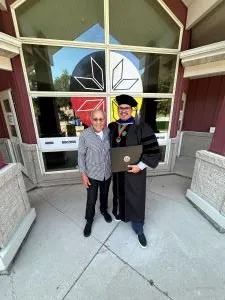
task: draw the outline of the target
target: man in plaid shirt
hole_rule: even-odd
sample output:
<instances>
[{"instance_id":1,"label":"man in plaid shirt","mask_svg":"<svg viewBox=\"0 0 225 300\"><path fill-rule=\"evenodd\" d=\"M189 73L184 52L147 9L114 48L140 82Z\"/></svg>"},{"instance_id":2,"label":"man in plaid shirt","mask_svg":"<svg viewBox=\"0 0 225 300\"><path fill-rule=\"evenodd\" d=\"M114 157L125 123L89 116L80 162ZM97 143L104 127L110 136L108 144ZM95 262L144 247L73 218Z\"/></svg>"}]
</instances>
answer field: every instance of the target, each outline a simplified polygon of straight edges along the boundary
<instances>
[{"instance_id":1,"label":"man in plaid shirt","mask_svg":"<svg viewBox=\"0 0 225 300\"><path fill-rule=\"evenodd\" d=\"M107 223L111 222L113 220L107 211L108 205L108 193L111 180L111 165L110 154L109 129L105 128L106 124L106 116L104 111L100 110L94 110L91 114L91 126L83 131L79 139L78 156L78 164L82 179L83 186L87 189L87 198L85 219L87 220L84 230L84 236L87 237L91 235L91 229L95 213L95 206L98 196L98 189L100 189L100 210Z\"/></svg>"}]
</instances>

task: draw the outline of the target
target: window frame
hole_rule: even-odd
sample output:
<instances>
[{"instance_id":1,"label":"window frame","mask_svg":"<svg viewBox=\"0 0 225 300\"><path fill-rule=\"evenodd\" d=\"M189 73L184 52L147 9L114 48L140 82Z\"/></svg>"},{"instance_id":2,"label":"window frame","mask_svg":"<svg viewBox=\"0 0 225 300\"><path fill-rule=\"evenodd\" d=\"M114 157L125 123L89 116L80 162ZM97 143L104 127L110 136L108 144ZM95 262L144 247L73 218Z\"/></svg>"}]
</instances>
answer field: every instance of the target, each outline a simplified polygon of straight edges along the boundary
<instances>
[{"instance_id":1,"label":"window frame","mask_svg":"<svg viewBox=\"0 0 225 300\"><path fill-rule=\"evenodd\" d=\"M51 151L41 151L40 140L35 116L32 98L35 97L69 97L73 96L102 97L106 97L107 121L109 121L111 113L110 111L111 107L110 97L119 95L121 93L114 92L110 92L110 51L123 51L148 53L163 54L169 54L176 55L176 63L173 87L172 93L130 93L128 94L135 97L164 98L171 98L171 105L168 132L168 139L166 143L165 162L161 162L158 168L164 170L168 168L170 162L172 141L169 136L171 129L173 111L179 63L179 54L181 50L181 46L184 28L183 24L178 19L171 11L164 2L163 0L156 0L159 4L175 22L180 29L178 48L177 49L149 47L109 44L109 0L104 0L104 19L105 43L94 43L73 41L63 40L45 39L24 37L20 37L18 25L15 11L20 5L29 0L16 0L10 7L12 16L17 39L19 40L21 44L28 44L64 47L87 48L105 51L105 72L106 92L99 93L97 92L64 92L48 91L44 92L32 91L30 90L23 51L21 49L20 54L25 81L28 94L32 117L36 136L39 160L42 174L49 174L71 172L77 172L78 170L46 171L44 165L42 152L72 151L76 151L76 149L72 150L66 149L54 149Z\"/></svg>"}]
</instances>

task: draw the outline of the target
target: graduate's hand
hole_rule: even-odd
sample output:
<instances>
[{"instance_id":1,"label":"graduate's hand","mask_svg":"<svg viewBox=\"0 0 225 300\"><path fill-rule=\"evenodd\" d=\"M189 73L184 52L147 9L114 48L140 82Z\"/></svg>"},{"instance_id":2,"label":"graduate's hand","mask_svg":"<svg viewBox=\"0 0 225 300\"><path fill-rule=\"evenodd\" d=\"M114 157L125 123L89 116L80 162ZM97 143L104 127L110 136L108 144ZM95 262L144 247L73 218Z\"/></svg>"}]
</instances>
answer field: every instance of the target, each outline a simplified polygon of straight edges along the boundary
<instances>
[{"instance_id":1,"label":"graduate's hand","mask_svg":"<svg viewBox=\"0 0 225 300\"><path fill-rule=\"evenodd\" d=\"M84 187L88 189L91 184L88 177L85 173L81 173L82 183Z\"/></svg>"},{"instance_id":2,"label":"graduate's hand","mask_svg":"<svg viewBox=\"0 0 225 300\"><path fill-rule=\"evenodd\" d=\"M128 172L133 173L139 173L141 170L138 165L128 165Z\"/></svg>"}]
</instances>

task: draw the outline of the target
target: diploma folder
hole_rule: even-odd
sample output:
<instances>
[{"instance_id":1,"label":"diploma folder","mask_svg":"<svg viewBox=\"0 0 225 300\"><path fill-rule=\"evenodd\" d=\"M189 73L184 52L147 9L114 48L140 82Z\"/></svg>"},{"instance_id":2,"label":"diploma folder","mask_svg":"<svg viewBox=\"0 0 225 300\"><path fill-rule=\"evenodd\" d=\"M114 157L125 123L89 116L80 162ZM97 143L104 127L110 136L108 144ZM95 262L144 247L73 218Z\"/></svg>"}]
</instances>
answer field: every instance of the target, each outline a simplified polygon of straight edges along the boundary
<instances>
[{"instance_id":1,"label":"diploma folder","mask_svg":"<svg viewBox=\"0 0 225 300\"><path fill-rule=\"evenodd\" d=\"M141 155L143 151L142 146L143 145L138 145L136 146L118 147L110 149L111 159L111 165L112 173L128 171L128 165L132 165L136 164L140 162Z\"/></svg>"}]
</instances>

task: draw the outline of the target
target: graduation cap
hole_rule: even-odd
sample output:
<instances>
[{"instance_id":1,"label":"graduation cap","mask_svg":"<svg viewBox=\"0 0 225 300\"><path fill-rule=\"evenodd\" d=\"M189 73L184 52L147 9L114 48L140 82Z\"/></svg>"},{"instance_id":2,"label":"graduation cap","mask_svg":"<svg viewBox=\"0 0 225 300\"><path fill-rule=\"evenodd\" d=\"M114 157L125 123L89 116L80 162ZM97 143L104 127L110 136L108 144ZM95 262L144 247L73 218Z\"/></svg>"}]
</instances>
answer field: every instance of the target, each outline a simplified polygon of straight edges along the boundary
<instances>
[{"instance_id":1,"label":"graduation cap","mask_svg":"<svg viewBox=\"0 0 225 300\"><path fill-rule=\"evenodd\" d=\"M138 104L136 100L131 96L123 94L122 95L116 96L115 99L118 105L126 104L132 107L136 107Z\"/></svg>"}]
</instances>

